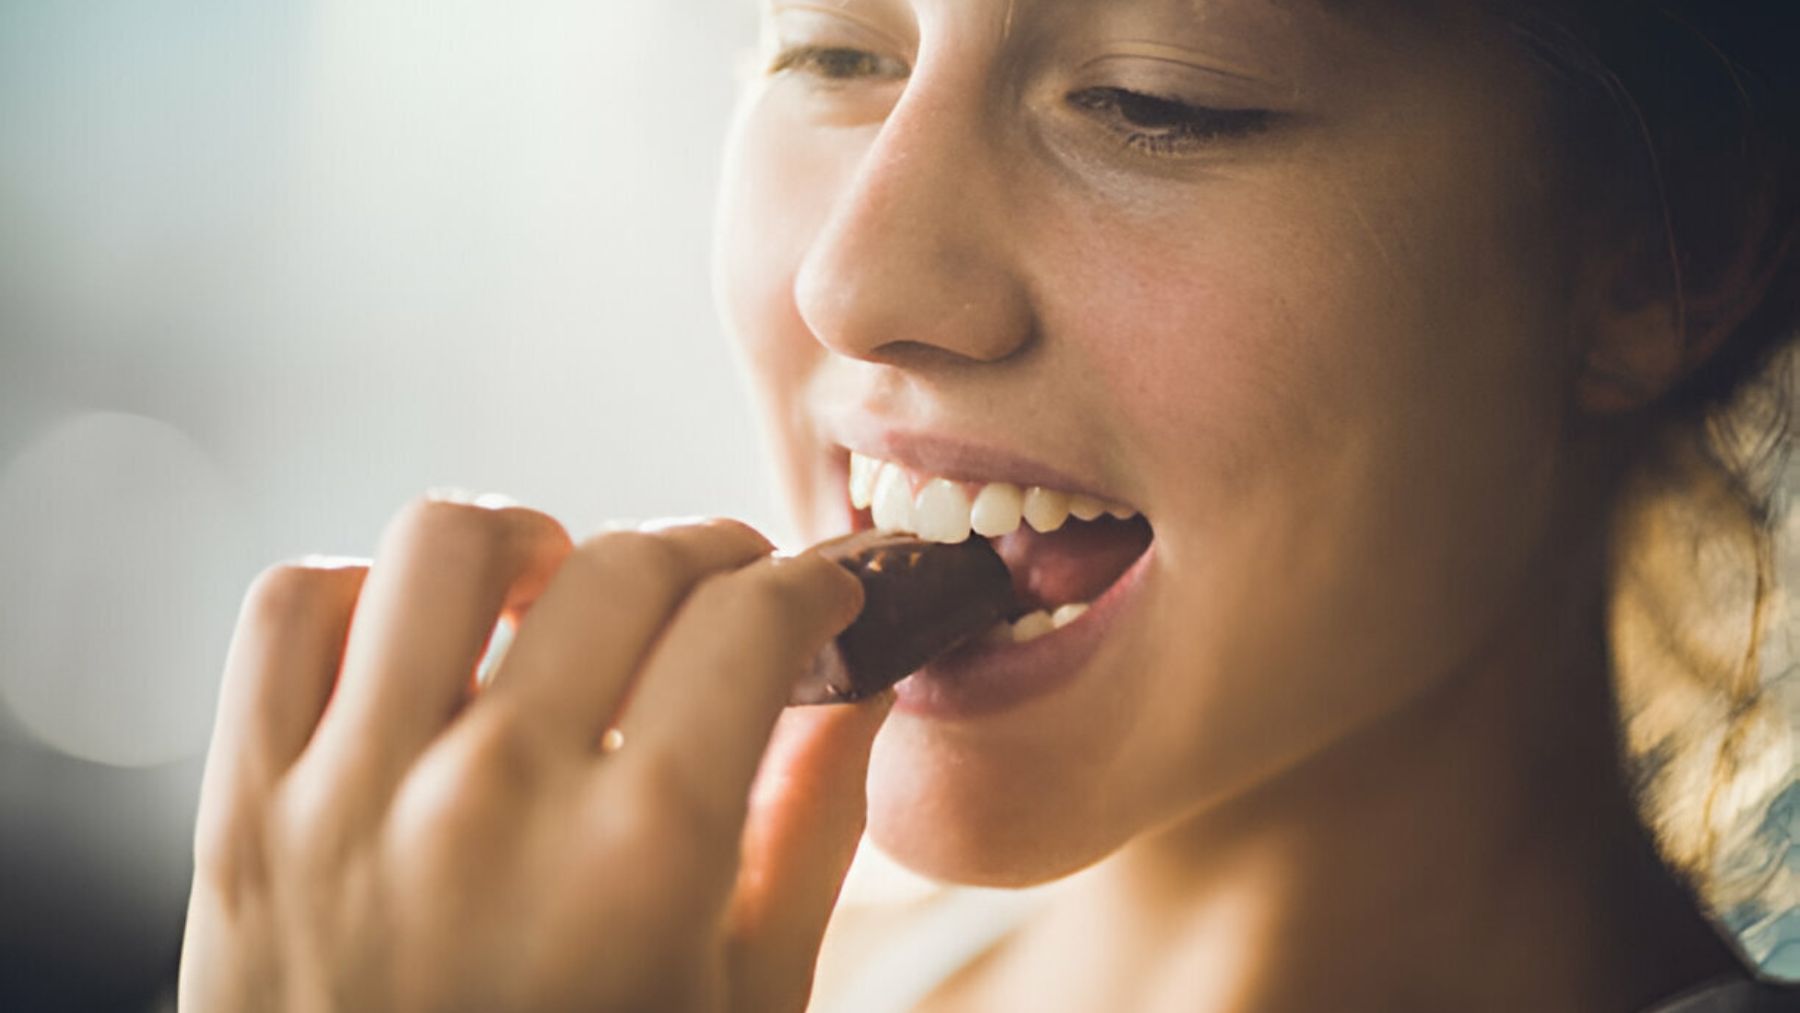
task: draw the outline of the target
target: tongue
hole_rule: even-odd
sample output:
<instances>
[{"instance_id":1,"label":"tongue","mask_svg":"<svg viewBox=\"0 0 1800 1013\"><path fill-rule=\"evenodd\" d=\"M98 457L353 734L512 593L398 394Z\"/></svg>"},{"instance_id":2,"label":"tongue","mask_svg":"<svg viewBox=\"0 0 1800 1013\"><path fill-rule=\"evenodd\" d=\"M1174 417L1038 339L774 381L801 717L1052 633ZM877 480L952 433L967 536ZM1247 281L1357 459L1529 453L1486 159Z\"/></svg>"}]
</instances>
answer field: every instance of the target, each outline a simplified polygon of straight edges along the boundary
<instances>
[{"instance_id":1,"label":"tongue","mask_svg":"<svg viewBox=\"0 0 1800 1013\"><path fill-rule=\"evenodd\" d=\"M1058 530L1044 535L1024 526L1014 533L990 540L1009 569L1022 611L1053 608L1065 604L1092 601L1107 589L1147 550L1151 540L1151 529L1141 516L1125 521L1104 517L1087 523L1072 519Z\"/></svg>"}]
</instances>

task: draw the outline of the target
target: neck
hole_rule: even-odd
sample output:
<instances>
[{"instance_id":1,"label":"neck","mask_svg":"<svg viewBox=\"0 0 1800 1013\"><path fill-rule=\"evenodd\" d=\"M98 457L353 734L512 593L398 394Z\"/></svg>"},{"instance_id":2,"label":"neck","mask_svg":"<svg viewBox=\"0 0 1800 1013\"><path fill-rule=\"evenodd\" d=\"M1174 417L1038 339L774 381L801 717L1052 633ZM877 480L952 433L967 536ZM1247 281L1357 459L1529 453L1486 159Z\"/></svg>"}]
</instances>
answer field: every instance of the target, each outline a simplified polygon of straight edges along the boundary
<instances>
[{"instance_id":1,"label":"neck","mask_svg":"<svg viewBox=\"0 0 1800 1013\"><path fill-rule=\"evenodd\" d=\"M1597 564L1523 606L1476 663L1425 698L1243 796L1142 839L1074 883L1063 903L997 961L1056 960L1065 985L1071 965L1090 968L1089 992L1061 991L1070 1008L1277 1010L1445 1009L1634 1010L1736 962L1653 852L1640 829L1619 765Z\"/></svg>"}]
</instances>

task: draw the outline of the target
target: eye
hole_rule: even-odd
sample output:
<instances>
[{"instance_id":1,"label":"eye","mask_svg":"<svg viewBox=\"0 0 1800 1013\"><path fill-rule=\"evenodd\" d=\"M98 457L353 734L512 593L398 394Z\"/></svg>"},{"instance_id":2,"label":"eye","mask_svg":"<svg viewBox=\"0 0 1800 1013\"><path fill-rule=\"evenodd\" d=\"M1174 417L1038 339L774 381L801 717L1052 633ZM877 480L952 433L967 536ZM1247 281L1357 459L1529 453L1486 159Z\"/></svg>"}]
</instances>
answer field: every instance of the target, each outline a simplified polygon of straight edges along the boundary
<instances>
[{"instance_id":1,"label":"eye","mask_svg":"<svg viewBox=\"0 0 1800 1013\"><path fill-rule=\"evenodd\" d=\"M842 82L862 79L893 80L905 78L909 71L904 63L872 52L845 47L798 45L782 49L771 62L768 71L771 75L794 72L818 78L826 82Z\"/></svg>"},{"instance_id":2,"label":"eye","mask_svg":"<svg viewBox=\"0 0 1800 1013\"><path fill-rule=\"evenodd\" d=\"M1266 128L1271 117L1270 111L1254 109L1222 109L1193 105L1177 100L1111 87L1091 87L1070 94L1067 100L1072 107L1092 116L1121 136L1127 146L1153 154L1164 155L1188 154L1211 142L1250 135Z\"/></svg>"}]
</instances>

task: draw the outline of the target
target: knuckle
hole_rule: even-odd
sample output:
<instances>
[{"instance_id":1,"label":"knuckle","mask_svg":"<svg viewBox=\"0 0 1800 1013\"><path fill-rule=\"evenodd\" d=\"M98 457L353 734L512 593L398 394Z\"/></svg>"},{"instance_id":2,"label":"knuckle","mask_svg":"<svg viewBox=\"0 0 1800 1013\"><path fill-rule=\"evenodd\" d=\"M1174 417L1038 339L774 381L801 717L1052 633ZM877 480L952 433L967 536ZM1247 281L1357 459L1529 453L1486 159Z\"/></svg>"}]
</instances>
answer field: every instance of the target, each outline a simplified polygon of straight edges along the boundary
<instances>
[{"instance_id":1,"label":"knuckle","mask_svg":"<svg viewBox=\"0 0 1800 1013\"><path fill-rule=\"evenodd\" d=\"M339 573L295 563L281 563L269 567L256 577L246 592L242 621L251 626L261 628L278 627L316 617L323 611L341 604L337 590L344 584Z\"/></svg>"},{"instance_id":2,"label":"knuckle","mask_svg":"<svg viewBox=\"0 0 1800 1013\"><path fill-rule=\"evenodd\" d=\"M304 881L335 877L348 861L352 846L351 821L335 790L315 777L293 776L277 786L260 821L270 865Z\"/></svg>"},{"instance_id":3,"label":"knuckle","mask_svg":"<svg viewBox=\"0 0 1800 1013\"><path fill-rule=\"evenodd\" d=\"M425 559L442 572L459 574L483 584L512 581L526 574L535 574L538 580L547 579L563 561L573 544L564 528L553 517L536 510L514 506L502 507L426 497L411 502L392 521L383 535L377 557Z\"/></svg>"},{"instance_id":4,"label":"knuckle","mask_svg":"<svg viewBox=\"0 0 1800 1013\"><path fill-rule=\"evenodd\" d=\"M775 578L804 593L807 601L816 601L821 595L840 590L860 586L854 576L839 564L817 553L805 553L778 562L771 570Z\"/></svg>"},{"instance_id":5,"label":"knuckle","mask_svg":"<svg viewBox=\"0 0 1800 1013\"><path fill-rule=\"evenodd\" d=\"M822 595L823 584L818 564L805 557L785 561L783 565L761 568L752 576L758 586L758 598L768 602L770 607L785 616L803 615L818 608Z\"/></svg>"},{"instance_id":6,"label":"knuckle","mask_svg":"<svg viewBox=\"0 0 1800 1013\"><path fill-rule=\"evenodd\" d=\"M663 867L691 868L703 865L735 846L735 838L724 829L730 824L722 819L717 802L682 765L667 759L648 758L640 762L610 801L609 822L624 839L622 843L629 850L643 849L646 858Z\"/></svg>"},{"instance_id":7,"label":"knuckle","mask_svg":"<svg viewBox=\"0 0 1800 1013\"><path fill-rule=\"evenodd\" d=\"M770 622L781 622L781 604L766 597L752 573L742 572L713 575L700 582L689 596L687 608L705 617L711 622L736 629L765 630Z\"/></svg>"},{"instance_id":8,"label":"knuckle","mask_svg":"<svg viewBox=\"0 0 1800 1013\"><path fill-rule=\"evenodd\" d=\"M263 811L258 805L207 799L197 820L193 842L194 875L212 885L224 898L233 899L259 888L267 872L267 864L263 859L264 836Z\"/></svg>"},{"instance_id":9,"label":"knuckle","mask_svg":"<svg viewBox=\"0 0 1800 1013\"><path fill-rule=\"evenodd\" d=\"M500 556L508 540L505 520L498 511L458 502L422 497L411 502L395 516L383 538L383 548L402 551L428 548L434 554L448 554L480 564L490 563Z\"/></svg>"},{"instance_id":10,"label":"knuckle","mask_svg":"<svg viewBox=\"0 0 1800 1013\"><path fill-rule=\"evenodd\" d=\"M677 547L668 540L650 533L634 531L612 531L595 536L584 543L583 553L597 563L617 569L640 571L674 572L686 568L686 559Z\"/></svg>"},{"instance_id":11,"label":"knuckle","mask_svg":"<svg viewBox=\"0 0 1800 1013\"><path fill-rule=\"evenodd\" d=\"M739 520L730 518L719 518L708 522L709 526L722 533L733 542L740 544L733 546L746 554L760 555L774 551L774 545L757 530L749 524Z\"/></svg>"},{"instance_id":12,"label":"knuckle","mask_svg":"<svg viewBox=\"0 0 1800 1013\"><path fill-rule=\"evenodd\" d=\"M818 615L830 599L831 590L838 586L824 568L835 568L835 564L802 557L782 561L779 565L758 566L741 574L744 587L731 598L730 606L743 622L783 635L792 635L818 625Z\"/></svg>"},{"instance_id":13,"label":"knuckle","mask_svg":"<svg viewBox=\"0 0 1800 1013\"><path fill-rule=\"evenodd\" d=\"M445 560L462 569L492 576L509 570L525 559L559 557L572 546L566 530L553 517L536 510L514 506L499 507L428 497L414 499L395 516L382 536L382 554L429 554L434 559Z\"/></svg>"},{"instance_id":14,"label":"knuckle","mask_svg":"<svg viewBox=\"0 0 1800 1013\"><path fill-rule=\"evenodd\" d=\"M680 549L665 539L641 532L619 531L605 533L586 540L568 561L584 568L595 582L630 581L634 586L653 594L670 594L687 582L690 564Z\"/></svg>"},{"instance_id":15,"label":"knuckle","mask_svg":"<svg viewBox=\"0 0 1800 1013\"><path fill-rule=\"evenodd\" d=\"M546 759L542 741L533 736L524 722L491 708L483 719L470 721L461 731L460 741L452 741L453 755L460 761L459 772L464 782L484 788L494 788L507 795L537 780Z\"/></svg>"},{"instance_id":16,"label":"knuckle","mask_svg":"<svg viewBox=\"0 0 1800 1013\"><path fill-rule=\"evenodd\" d=\"M541 769L541 751L515 722L503 720L473 722L432 749L405 778L396 794L390 816L394 833L404 838L438 843L465 837L472 831L492 830L496 818L508 802L528 798Z\"/></svg>"}]
</instances>

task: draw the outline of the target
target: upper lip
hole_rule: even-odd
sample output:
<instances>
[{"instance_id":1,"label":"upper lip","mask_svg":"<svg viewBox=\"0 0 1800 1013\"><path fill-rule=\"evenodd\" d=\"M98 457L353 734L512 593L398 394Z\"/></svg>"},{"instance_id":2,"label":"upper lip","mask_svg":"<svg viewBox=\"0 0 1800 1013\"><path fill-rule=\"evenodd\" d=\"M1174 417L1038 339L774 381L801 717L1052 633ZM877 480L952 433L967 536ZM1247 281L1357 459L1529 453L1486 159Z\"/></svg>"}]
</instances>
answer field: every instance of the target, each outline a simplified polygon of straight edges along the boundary
<instances>
[{"instance_id":1,"label":"upper lip","mask_svg":"<svg viewBox=\"0 0 1800 1013\"><path fill-rule=\"evenodd\" d=\"M1034 486L1116 502L1117 498L1089 481L1015 451L946 434L866 421L856 424L829 425L827 437L847 450L901 466L916 474L970 483L1007 482L1020 487Z\"/></svg>"}]
</instances>

